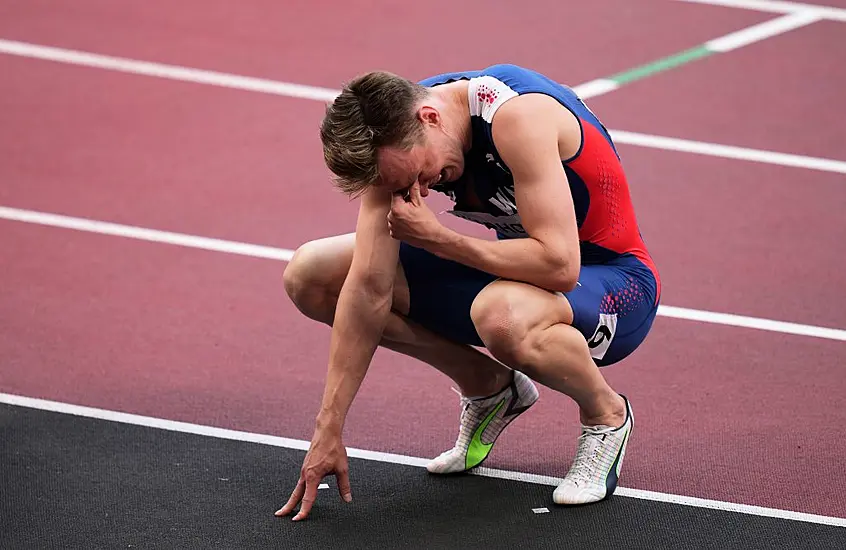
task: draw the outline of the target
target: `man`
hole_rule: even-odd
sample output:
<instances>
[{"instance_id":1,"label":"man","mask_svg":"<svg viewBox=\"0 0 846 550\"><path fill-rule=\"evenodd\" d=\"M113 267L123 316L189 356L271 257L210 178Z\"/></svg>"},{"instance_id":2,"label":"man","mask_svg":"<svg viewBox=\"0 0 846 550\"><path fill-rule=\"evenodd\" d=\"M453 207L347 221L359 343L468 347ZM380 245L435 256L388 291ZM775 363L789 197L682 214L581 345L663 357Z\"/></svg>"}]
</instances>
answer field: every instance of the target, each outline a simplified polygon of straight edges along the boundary
<instances>
[{"instance_id":1,"label":"man","mask_svg":"<svg viewBox=\"0 0 846 550\"><path fill-rule=\"evenodd\" d=\"M311 242L298 249L283 275L286 291L303 314L332 326L329 363L324 396L298 484L277 517L289 514L302 502L294 521L308 517L322 477L335 473L342 499L351 501L347 459L342 440L344 420L378 344L421 360L449 376L461 390L460 436L453 447L431 461L427 470L437 474L465 471L480 465L505 427L534 404L539 395L533 380L571 397L579 406L582 432L570 471L552 496L556 504L582 504L602 500L614 493L633 423L629 401L609 386L598 368L623 360L643 341L652 324L660 296L659 276L639 233L626 180L615 148L604 126L571 90L533 71L512 65L496 65L480 71L445 74L415 83L386 72L371 72L352 81L328 108L321 129L325 160L340 191L362 198L355 233ZM495 230L496 239L477 239L444 227L424 202L430 191L444 192L456 205L451 213ZM471 346L486 348L490 356Z\"/></svg>"}]
</instances>

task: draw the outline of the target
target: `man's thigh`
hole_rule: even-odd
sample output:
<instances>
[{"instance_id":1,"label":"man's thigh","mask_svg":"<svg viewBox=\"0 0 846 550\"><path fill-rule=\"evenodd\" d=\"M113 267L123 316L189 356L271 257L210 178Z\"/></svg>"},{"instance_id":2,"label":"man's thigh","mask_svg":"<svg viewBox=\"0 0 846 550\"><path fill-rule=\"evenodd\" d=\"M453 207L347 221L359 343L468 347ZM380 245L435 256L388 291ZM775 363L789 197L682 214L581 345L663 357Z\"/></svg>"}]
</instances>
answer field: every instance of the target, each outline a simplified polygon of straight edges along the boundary
<instances>
[{"instance_id":1,"label":"man's thigh","mask_svg":"<svg viewBox=\"0 0 846 550\"><path fill-rule=\"evenodd\" d=\"M409 308L407 316L413 321L446 338L459 343L477 346L484 346L472 321L470 312L472 304L480 292L488 285L497 280L496 276L437 256L423 249L402 243L400 249L400 263L406 279L409 296Z\"/></svg>"},{"instance_id":2,"label":"man's thigh","mask_svg":"<svg viewBox=\"0 0 846 550\"><path fill-rule=\"evenodd\" d=\"M487 287L500 279L496 276L461 264L440 258L426 251L403 243L400 249L400 262L405 273L410 297L409 317L426 328L454 341L475 346L484 346L471 317L471 307L478 296L485 290L485 300L496 299L497 294L510 293L507 297L503 294L502 299L510 302L509 312L523 316L513 326L541 324L547 320L570 323L585 337L595 362L600 366L610 365L628 356L642 343L650 329L657 310L654 279L647 268L638 264L632 266L596 265L582 266L576 289L566 293L551 293L526 284L509 284L504 281ZM555 301L564 297L569 308ZM514 292L521 294L515 302Z\"/></svg>"},{"instance_id":3,"label":"man's thigh","mask_svg":"<svg viewBox=\"0 0 846 550\"><path fill-rule=\"evenodd\" d=\"M355 233L350 233L315 240L302 245L297 251L288 268L294 270L297 274L300 284L313 286L317 291L337 297L348 275L353 258L355 243ZM392 309L401 314L407 315L409 308L409 289L401 266L398 262L393 295Z\"/></svg>"},{"instance_id":4,"label":"man's thigh","mask_svg":"<svg viewBox=\"0 0 846 550\"><path fill-rule=\"evenodd\" d=\"M578 284L574 290L563 294L569 302L573 312L573 326L579 330L585 338L594 361L601 367L615 363L631 354L644 340L650 330L657 311L657 302L655 294L655 279L647 268L638 263L629 262L633 265L594 265L582 266Z\"/></svg>"}]
</instances>

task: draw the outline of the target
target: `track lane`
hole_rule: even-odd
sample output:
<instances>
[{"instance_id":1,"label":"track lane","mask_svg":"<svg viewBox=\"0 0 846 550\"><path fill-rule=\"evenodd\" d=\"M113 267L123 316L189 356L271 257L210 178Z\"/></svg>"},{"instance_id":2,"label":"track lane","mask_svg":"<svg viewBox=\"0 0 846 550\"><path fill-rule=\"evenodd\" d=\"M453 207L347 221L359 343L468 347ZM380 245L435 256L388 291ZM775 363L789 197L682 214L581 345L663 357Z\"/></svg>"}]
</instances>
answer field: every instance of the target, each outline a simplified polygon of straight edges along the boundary
<instances>
[{"instance_id":1,"label":"track lane","mask_svg":"<svg viewBox=\"0 0 846 550\"><path fill-rule=\"evenodd\" d=\"M284 248L295 248L307 240L354 230L357 207L330 186L316 130L323 111L318 103L24 60L0 58L0 67L18 75L17 79L0 82L0 92L8 108L0 112L0 140L3 144L0 195L1 205ZM620 145L620 150L630 181L641 228L662 274L665 304L839 328L846 327L846 308L825 290L846 287L846 270L831 269L845 227L838 206L846 200L846 186L839 175ZM490 235L473 225L443 214L440 219L455 229L490 239ZM432 208L439 213L450 207L444 197L432 197ZM795 181L800 179L814 192L798 193ZM59 94L46 85L51 82L63 86Z\"/></svg>"},{"instance_id":2,"label":"track lane","mask_svg":"<svg viewBox=\"0 0 846 550\"><path fill-rule=\"evenodd\" d=\"M6 359L0 374L0 391L96 407L309 440L323 385L329 329L301 317L285 298L280 285L280 263L0 221L5 240L0 241L0 256L11 258L0 297L0 346ZM829 515L843 511L843 491L832 491L830 472L837 468L844 451L835 439L819 437L846 422L846 413L839 403L844 387L842 343L659 318L651 336L636 357L605 371L615 388L632 398L637 426L623 474L623 486ZM347 422L345 441L350 446L418 456L433 456L453 443L459 406L446 378L410 359L380 349ZM578 414L569 400L542 387L542 401L504 436L487 466L563 477L575 448Z\"/></svg>"},{"instance_id":3,"label":"track lane","mask_svg":"<svg viewBox=\"0 0 846 550\"><path fill-rule=\"evenodd\" d=\"M715 55L628 85L614 93L589 100L591 107L605 117L609 126L639 132L840 160L846 160L846 125L838 123L846 117L840 91L844 84L843 60L846 56L846 22L821 21L725 54Z\"/></svg>"},{"instance_id":4,"label":"track lane","mask_svg":"<svg viewBox=\"0 0 846 550\"><path fill-rule=\"evenodd\" d=\"M722 35L771 18L772 14L655 0L633 4L625 0L584 3L557 3L546 0L524 3L518 11L511 2L433 0L426 3L401 3L374 9L373 3L361 0L346 3L255 0L241 2L188 0L180 2L129 0L116 4L107 0L87 0L58 4L44 0L13 0L0 7L0 37L102 53L335 88L357 73L377 68L388 69L417 79L445 71L478 68L498 62L514 62L529 65L573 85L631 68Z\"/></svg>"}]
</instances>

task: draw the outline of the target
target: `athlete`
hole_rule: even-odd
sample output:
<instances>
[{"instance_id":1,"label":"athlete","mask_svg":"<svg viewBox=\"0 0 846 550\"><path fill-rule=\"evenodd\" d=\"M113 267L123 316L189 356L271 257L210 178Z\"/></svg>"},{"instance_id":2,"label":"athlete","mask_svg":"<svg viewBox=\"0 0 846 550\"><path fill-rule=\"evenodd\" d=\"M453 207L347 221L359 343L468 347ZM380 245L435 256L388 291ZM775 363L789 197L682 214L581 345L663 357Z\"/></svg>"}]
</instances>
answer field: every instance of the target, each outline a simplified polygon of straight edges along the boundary
<instances>
[{"instance_id":1,"label":"athlete","mask_svg":"<svg viewBox=\"0 0 846 550\"><path fill-rule=\"evenodd\" d=\"M338 189L361 200L355 233L310 242L299 248L283 274L286 291L303 315L332 326L326 386L313 437L294 491L276 516L287 516L300 504L295 520L308 518L322 477L335 474L342 500L352 501L347 459L342 437L344 421L378 344L426 362L453 380L462 393L459 436L452 448L432 459L426 468L433 474L464 472L485 460L503 429L538 401L537 382L573 398L580 410L581 436L568 474L552 495L555 504L586 504L610 497L615 490L634 420L629 400L612 389L599 370L627 357L643 342L652 324L660 298L660 278L638 229L627 182L613 141L601 122L571 89L527 68L499 64L483 70L443 74L416 83L387 72L370 72L351 81L328 108L321 129L324 157ZM450 213L494 230L489 240L468 236L443 226L425 202L431 191L443 193L455 204Z\"/></svg>"}]
</instances>

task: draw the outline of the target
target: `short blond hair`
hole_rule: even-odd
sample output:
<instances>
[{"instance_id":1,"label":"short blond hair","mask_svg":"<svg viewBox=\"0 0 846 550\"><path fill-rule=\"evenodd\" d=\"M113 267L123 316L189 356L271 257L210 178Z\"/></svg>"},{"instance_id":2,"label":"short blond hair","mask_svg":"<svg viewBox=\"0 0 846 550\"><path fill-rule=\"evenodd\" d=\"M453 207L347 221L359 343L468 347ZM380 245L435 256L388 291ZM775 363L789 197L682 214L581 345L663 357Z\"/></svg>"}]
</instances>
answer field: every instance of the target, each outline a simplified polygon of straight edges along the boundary
<instances>
[{"instance_id":1,"label":"short blond hair","mask_svg":"<svg viewBox=\"0 0 846 550\"><path fill-rule=\"evenodd\" d=\"M379 180L377 153L380 147L398 147L405 150L409 149L422 138L422 125L415 117L415 106L427 93L427 89L419 84L386 71L374 71L357 77L346 85L339 96L327 107L320 131L325 163L334 176L334 183L338 189L349 195L361 193Z\"/></svg>"}]
</instances>

